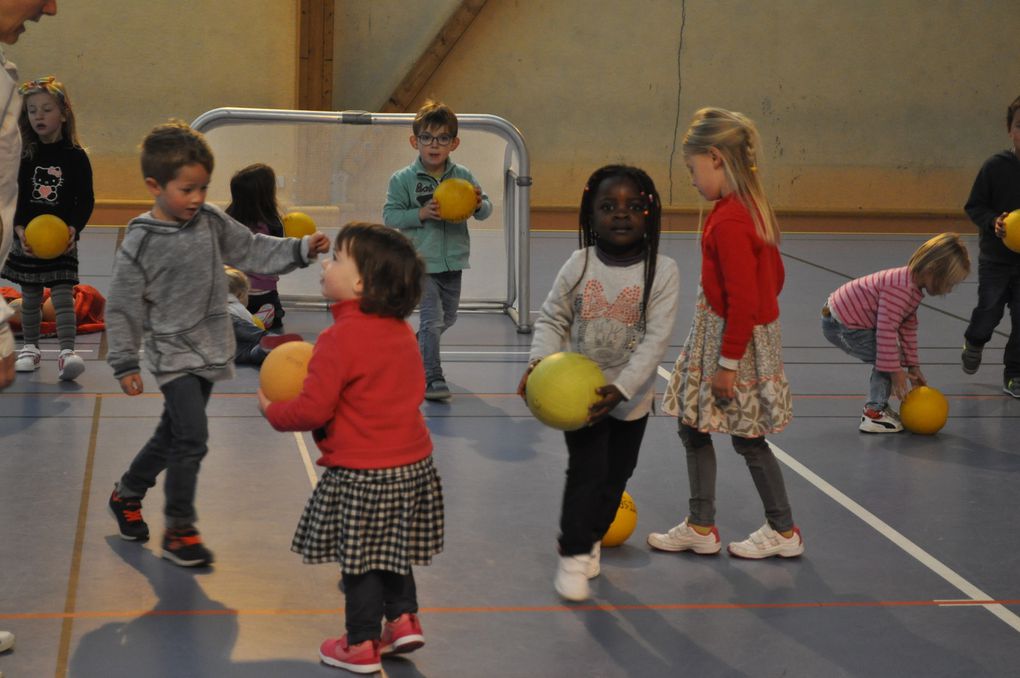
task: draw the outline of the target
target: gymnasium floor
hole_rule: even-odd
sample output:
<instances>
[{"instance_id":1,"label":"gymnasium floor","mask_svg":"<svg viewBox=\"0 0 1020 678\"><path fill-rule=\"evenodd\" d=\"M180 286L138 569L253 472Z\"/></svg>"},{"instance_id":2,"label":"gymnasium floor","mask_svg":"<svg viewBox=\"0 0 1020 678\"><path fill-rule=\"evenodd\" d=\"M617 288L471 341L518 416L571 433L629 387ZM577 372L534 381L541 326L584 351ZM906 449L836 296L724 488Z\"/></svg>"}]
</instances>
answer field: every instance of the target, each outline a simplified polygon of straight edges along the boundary
<instances>
[{"instance_id":1,"label":"gymnasium floor","mask_svg":"<svg viewBox=\"0 0 1020 678\"><path fill-rule=\"evenodd\" d=\"M640 511L637 531L625 545L605 551L590 605L563 605L552 589L557 521L565 458L562 436L534 422L514 392L526 359L529 336L516 333L509 319L466 313L444 338L444 364L456 396L450 404L424 404L446 493L447 547L431 567L416 570L427 647L401 658L383 660L385 675L395 677L704 676L708 677L1015 676L1020 662L1020 588L1016 518L1020 509L1020 403L1000 393L1002 333L994 337L978 375L964 376L957 364L963 329L976 295L975 274L950 297L928 299L920 312L921 355L927 378L950 398L950 420L938 436L866 436L855 429L869 371L823 341L818 311L829 292L849 277L904 263L923 236L786 235L783 246L787 277L782 306L787 371L795 394L795 420L773 438L807 550L802 559L757 561L650 552L643 537L674 525L686 515L686 472L672 417L652 417L630 490ZM317 646L324 637L342 632L342 604L334 566L306 566L288 550L293 528L315 481L311 437L274 432L258 415L254 399L257 371L241 367L235 380L217 385L210 405L211 443L199 486L200 529L218 559L210 570L186 570L160 559L158 538L142 545L121 541L105 504L113 483L153 429L162 403L148 374L144 397L123 397L104 362L101 336L81 335L79 343L89 368L76 385L56 381L54 352L44 353L43 367L0 394L0 627L17 633L17 647L0 658L5 678L138 676L253 677L351 675L318 663ZM764 521L747 469L724 437L719 437L719 528L724 541L742 538ZM669 370L690 323L699 269L694 235L665 235L661 250L681 263L682 303L663 370ZM577 237L570 232L532 235L532 308L536 310ZM94 228L82 240L82 278L106 293L118 231ZM328 321L325 312L291 311L286 326L312 340ZM155 534L162 530L160 486L146 500L146 516Z\"/></svg>"}]
</instances>

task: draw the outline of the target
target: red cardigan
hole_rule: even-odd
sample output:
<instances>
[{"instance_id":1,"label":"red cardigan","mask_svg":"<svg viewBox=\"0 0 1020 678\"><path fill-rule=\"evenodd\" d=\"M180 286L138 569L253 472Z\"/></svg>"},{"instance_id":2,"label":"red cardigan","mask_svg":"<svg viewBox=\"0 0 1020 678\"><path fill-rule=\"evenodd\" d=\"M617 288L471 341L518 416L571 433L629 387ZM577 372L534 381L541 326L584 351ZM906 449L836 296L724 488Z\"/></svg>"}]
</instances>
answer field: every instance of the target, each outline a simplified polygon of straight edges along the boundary
<instances>
[{"instance_id":1,"label":"red cardigan","mask_svg":"<svg viewBox=\"0 0 1020 678\"><path fill-rule=\"evenodd\" d=\"M273 403L266 409L266 419L279 431L316 431L315 439L322 455L317 462L321 466L366 469L397 467L420 461L431 454L432 442L420 410L425 388L423 366L414 333L404 320L362 313L356 299L333 304L331 310L336 320L317 339L301 394L293 400Z\"/></svg>"},{"instance_id":2,"label":"red cardigan","mask_svg":"<svg viewBox=\"0 0 1020 678\"><path fill-rule=\"evenodd\" d=\"M702 256L701 284L706 298L713 311L726 320L722 341L721 357L738 362L743 356L750 340L754 326L771 323L779 317L778 297L783 287L785 272L778 248L765 242L758 236L750 213L734 192L716 202L706 222L701 242Z\"/></svg>"}]
</instances>

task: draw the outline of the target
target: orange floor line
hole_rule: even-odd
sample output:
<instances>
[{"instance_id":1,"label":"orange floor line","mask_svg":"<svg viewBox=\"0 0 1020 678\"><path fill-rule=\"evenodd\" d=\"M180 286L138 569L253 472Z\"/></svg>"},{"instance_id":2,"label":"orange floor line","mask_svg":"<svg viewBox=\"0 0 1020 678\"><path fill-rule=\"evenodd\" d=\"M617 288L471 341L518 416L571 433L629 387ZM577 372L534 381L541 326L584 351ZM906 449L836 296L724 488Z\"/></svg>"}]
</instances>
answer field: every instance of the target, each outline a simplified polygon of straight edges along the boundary
<instances>
[{"instance_id":1,"label":"orange floor line","mask_svg":"<svg viewBox=\"0 0 1020 678\"><path fill-rule=\"evenodd\" d=\"M917 607L966 607L991 605L1020 606L1020 599L990 600L959 599L955 600L852 601L814 601L779 603L678 603L617 605L595 604L528 606L494 606L426 607L420 608L420 614L489 614L600 611L644 611L717 610L878 608ZM343 613L342 608L255 609L151 610L79 611L68 613L0 613L0 620L41 620L193 616L306 616L339 615Z\"/></svg>"}]
</instances>

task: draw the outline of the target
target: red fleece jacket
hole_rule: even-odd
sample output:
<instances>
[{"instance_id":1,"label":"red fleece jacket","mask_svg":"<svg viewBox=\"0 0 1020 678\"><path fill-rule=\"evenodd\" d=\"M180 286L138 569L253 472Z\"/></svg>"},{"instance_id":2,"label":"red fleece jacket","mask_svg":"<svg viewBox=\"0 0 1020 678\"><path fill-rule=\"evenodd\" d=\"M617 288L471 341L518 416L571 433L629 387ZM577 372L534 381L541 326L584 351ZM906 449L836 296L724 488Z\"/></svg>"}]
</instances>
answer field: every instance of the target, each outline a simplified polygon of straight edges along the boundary
<instances>
[{"instance_id":1,"label":"red fleece jacket","mask_svg":"<svg viewBox=\"0 0 1020 678\"><path fill-rule=\"evenodd\" d=\"M317 462L321 466L366 469L397 467L420 461L431 454L432 442L420 410L425 388L423 366L414 333L405 320L366 314L361 311L356 299L335 304L331 309L336 321L317 339L301 394L293 400L270 404L265 415L275 429L282 431L312 431L322 456Z\"/></svg>"},{"instance_id":2,"label":"red fleece jacket","mask_svg":"<svg viewBox=\"0 0 1020 678\"><path fill-rule=\"evenodd\" d=\"M706 221L702 238L702 263L701 284L708 303L714 311L725 319L721 351L722 357L734 360L741 360L751 338L753 326L771 323L779 317L778 298L783 286L785 273L778 247L765 242L757 235L751 214L734 193L718 200Z\"/></svg>"}]
</instances>

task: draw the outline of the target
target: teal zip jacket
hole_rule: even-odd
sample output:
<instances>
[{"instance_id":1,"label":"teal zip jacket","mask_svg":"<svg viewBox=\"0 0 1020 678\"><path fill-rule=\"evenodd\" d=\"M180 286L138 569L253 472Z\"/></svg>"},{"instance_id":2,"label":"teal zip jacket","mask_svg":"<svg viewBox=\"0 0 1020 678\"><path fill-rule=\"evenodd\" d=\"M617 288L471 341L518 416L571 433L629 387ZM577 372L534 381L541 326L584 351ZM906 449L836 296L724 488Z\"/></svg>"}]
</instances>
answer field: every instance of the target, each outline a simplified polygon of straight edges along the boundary
<instances>
[{"instance_id":1,"label":"teal zip jacket","mask_svg":"<svg viewBox=\"0 0 1020 678\"><path fill-rule=\"evenodd\" d=\"M388 226L397 228L412 240L426 267L426 273L438 273L468 269L470 244L467 221L451 222L436 220L419 221L418 210L430 201L440 181L450 178L461 178L478 185L470 171L448 159L446 169L441 178L437 179L428 173L418 157L411 165L396 172L390 178L383 214L384 223ZM493 208L488 196L483 192L481 204L473 215L478 221L490 217Z\"/></svg>"}]
</instances>

